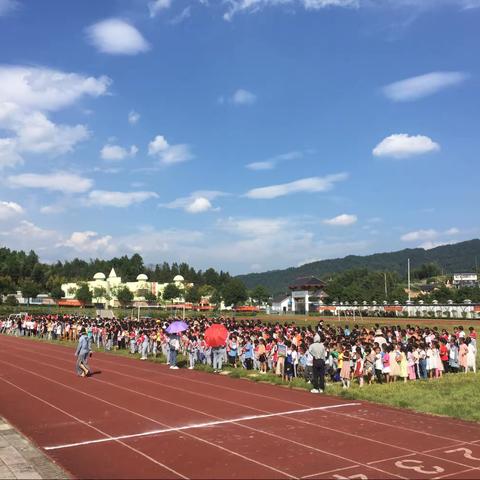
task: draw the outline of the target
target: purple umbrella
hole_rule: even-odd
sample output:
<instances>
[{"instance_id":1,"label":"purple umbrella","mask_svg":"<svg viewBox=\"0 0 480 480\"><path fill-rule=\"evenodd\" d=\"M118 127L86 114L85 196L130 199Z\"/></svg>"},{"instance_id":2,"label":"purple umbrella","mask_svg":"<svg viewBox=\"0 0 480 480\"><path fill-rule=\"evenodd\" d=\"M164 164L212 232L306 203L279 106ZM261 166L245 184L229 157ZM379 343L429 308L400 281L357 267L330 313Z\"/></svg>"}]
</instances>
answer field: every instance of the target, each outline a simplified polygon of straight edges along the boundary
<instances>
[{"instance_id":1,"label":"purple umbrella","mask_svg":"<svg viewBox=\"0 0 480 480\"><path fill-rule=\"evenodd\" d=\"M178 333L186 330L189 328L187 324L183 321L173 321L166 330L167 333L172 334Z\"/></svg>"}]
</instances>

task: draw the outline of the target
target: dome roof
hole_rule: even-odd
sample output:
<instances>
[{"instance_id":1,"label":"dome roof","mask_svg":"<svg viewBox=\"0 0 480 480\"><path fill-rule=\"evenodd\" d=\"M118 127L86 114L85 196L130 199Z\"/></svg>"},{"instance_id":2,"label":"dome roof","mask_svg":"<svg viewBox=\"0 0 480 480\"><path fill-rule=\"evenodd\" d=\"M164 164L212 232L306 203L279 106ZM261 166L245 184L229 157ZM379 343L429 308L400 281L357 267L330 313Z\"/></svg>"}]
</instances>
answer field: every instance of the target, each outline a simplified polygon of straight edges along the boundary
<instances>
[{"instance_id":1,"label":"dome roof","mask_svg":"<svg viewBox=\"0 0 480 480\"><path fill-rule=\"evenodd\" d=\"M136 278L137 281L147 281L148 279L147 275L145 274L139 274Z\"/></svg>"},{"instance_id":2,"label":"dome roof","mask_svg":"<svg viewBox=\"0 0 480 480\"><path fill-rule=\"evenodd\" d=\"M173 280L175 282L180 282L178 283L184 282L184 277L181 275L176 275Z\"/></svg>"},{"instance_id":3,"label":"dome roof","mask_svg":"<svg viewBox=\"0 0 480 480\"><path fill-rule=\"evenodd\" d=\"M95 279L93 280L105 280L106 277L104 273L100 272L99 272L95 274L93 278Z\"/></svg>"}]
</instances>

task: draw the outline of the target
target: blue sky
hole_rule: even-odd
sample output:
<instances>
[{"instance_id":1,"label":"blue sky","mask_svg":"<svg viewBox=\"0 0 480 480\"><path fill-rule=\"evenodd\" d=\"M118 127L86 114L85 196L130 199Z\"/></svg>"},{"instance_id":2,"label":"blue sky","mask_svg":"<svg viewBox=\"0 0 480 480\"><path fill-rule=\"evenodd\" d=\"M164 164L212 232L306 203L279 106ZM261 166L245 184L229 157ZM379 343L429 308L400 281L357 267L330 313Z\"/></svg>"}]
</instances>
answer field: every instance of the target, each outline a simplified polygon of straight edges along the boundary
<instances>
[{"instance_id":1,"label":"blue sky","mask_svg":"<svg viewBox=\"0 0 480 480\"><path fill-rule=\"evenodd\" d=\"M0 243L12 248L35 249L43 260L102 257L140 252L148 263L186 261L198 268L211 266L238 273L294 266L313 260L448 243L478 237L480 229L475 193L478 187L480 138L480 61L478 57L480 0L236 0L222 1L139 0L59 1L0 0Z\"/></svg>"}]
</instances>

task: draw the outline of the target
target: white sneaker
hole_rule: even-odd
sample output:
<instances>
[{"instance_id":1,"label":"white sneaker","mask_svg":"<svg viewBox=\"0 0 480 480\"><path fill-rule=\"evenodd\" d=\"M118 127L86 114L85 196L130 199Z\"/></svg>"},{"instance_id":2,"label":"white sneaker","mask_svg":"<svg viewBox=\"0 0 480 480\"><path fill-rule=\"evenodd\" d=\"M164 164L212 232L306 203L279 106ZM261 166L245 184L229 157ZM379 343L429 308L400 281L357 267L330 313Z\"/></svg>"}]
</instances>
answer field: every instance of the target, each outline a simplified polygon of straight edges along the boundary
<instances>
[{"instance_id":1,"label":"white sneaker","mask_svg":"<svg viewBox=\"0 0 480 480\"><path fill-rule=\"evenodd\" d=\"M319 393L319 390L315 389L311 389L310 391L311 393L315 393L315 394Z\"/></svg>"},{"instance_id":2,"label":"white sneaker","mask_svg":"<svg viewBox=\"0 0 480 480\"><path fill-rule=\"evenodd\" d=\"M193 370L194 368L195 367L192 366L188 367L188 369Z\"/></svg>"},{"instance_id":3,"label":"white sneaker","mask_svg":"<svg viewBox=\"0 0 480 480\"><path fill-rule=\"evenodd\" d=\"M170 369L179 369L179 367L174 365L170 366Z\"/></svg>"}]
</instances>

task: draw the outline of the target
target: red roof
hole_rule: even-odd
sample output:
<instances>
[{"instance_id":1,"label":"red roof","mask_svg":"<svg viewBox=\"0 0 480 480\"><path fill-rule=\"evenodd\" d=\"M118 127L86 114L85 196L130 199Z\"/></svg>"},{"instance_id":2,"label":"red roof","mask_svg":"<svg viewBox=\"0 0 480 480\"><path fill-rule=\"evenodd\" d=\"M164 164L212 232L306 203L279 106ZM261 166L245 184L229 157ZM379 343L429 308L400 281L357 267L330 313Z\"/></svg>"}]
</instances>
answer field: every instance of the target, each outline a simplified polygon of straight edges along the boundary
<instances>
[{"instance_id":1,"label":"red roof","mask_svg":"<svg viewBox=\"0 0 480 480\"><path fill-rule=\"evenodd\" d=\"M80 307L84 306L84 303L76 299L63 299L65 300L60 300L57 302L58 306L65 306Z\"/></svg>"}]
</instances>

